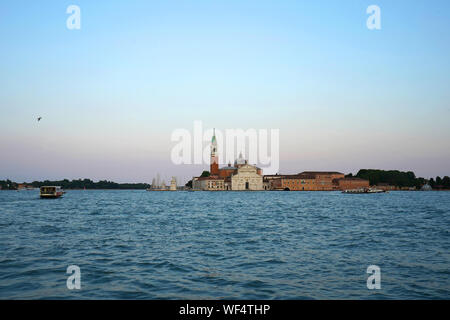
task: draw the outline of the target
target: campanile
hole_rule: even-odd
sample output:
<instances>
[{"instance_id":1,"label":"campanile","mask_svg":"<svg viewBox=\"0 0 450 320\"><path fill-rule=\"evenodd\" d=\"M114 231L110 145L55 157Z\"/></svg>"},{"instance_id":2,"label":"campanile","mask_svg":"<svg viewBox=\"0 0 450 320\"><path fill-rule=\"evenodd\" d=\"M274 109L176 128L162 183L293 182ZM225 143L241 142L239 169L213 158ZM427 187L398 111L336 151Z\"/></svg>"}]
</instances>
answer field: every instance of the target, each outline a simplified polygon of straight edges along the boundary
<instances>
[{"instance_id":1,"label":"campanile","mask_svg":"<svg viewBox=\"0 0 450 320\"><path fill-rule=\"evenodd\" d=\"M210 168L210 174L213 175L219 175L218 153L217 148L217 142L215 134L215 130L214 128L213 136L211 142L211 149Z\"/></svg>"}]
</instances>

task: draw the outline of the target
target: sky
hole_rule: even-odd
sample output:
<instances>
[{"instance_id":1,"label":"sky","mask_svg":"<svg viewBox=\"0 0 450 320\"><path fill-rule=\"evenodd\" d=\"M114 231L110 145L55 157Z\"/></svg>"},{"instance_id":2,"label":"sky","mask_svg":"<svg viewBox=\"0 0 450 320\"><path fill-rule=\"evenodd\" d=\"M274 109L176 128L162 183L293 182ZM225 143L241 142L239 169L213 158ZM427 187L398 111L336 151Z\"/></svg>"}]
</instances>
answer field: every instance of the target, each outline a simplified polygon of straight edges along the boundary
<instances>
[{"instance_id":1,"label":"sky","mask_svg":"<svg viewBox=\"0 0 450 320\"><path fill-rule=\"evenodd\" d=\"M194 120L202 121L204 129L280 129L280 173L295 173L308 170L322 170L355 173L362 168L392 169L416 172L416 176L429 177L450 175L450 34L450 1L361 1L357 0L329 1L272 0L114 1L42 1L5 0L0 2L0 180L8 178L15 181L88 178L121 182L151 182L158 172L164 180L176 175L181 184L209 165L175 165L171 160L171 134L177 129L193 130ZM366 25L368 6L374 4L381 8L381 30L369 30ZM81 11L81 29L67 29L68 5L78 5Z\"/></svg>"}]
</instances>

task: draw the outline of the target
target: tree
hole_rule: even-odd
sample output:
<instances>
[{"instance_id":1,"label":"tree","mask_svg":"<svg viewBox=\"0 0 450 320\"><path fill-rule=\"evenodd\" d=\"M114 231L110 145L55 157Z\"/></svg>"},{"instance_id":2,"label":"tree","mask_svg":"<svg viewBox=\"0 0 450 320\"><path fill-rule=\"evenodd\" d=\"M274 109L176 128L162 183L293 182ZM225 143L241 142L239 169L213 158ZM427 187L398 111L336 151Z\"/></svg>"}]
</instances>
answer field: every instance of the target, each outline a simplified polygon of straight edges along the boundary
<instances>
[{"instance_id":1,"label":"tree","mask_svg":"<svg viewBox=\"0 0 450 320\"><path fill-rule=\"evenodd\" d=\"M70 181L67 179L55 181L44 180L46 181L34 181L31 185L38 188L42 186L49 185L61 186L64 189L118 189L146 189L150 187L150 185L145 183L122 183L120 184L115 182L104 180L99 181L95 182L89 179L79 179Z\"/></svg>"},{"instance_id":2,"label":"tree","mask_svg":"<svg viewBox=\"0 0 450 320\"><path fill-rule=\"evenodd\" d=\"M184 185L188 188L192 188L192 180L190 180Z\"/></svg>"},{"instance_id":3,"label":"tree","mask_svg":"<svg viewBox=\"0 0 450 320\"><path fill-rule=\"evenodd\" d=\"M429 183L430 186L433 187L434 187L436 183L435 182L433 178L430 178Z\"/></svg>"},{"instance_id":4,"label":"tree","mask_svg":"<svg viewBox=\"0 0 450 320\"><path fill-rule=\"evenodd\" d=\"M209 177L210 176L210 172L208 171L203 171L201 175L201 177Z\"/></svg>"},{"instance_id":5,"label":"tree","mask_svg":"<svg viewBox=\"0 0 450 320\"><path fill-rule=\"evenodd\" d=\"M389 170L389 171L374 169L360 169L356 176L363 179L369 180L371 185L376 185L380 183L386 183L393 186L404 187L417 187L423 184L423 180L416 177L414 173L410 171L406 172L402 172L397 170Z\"/></svg>"},{"instance_id":6,"label":"tree","mask_svg":"<svg viewBox=\"0 0 450 320\"><path fill-rule=\"evenodd\" d=\"M450 188L450 178L449 176L445 176L442 180L442 185L446 188Z\"/></svg>"},{"instance_id":7,"label":"tree","mask_svg":"<svg viewBox=\"0 0 450 320\"><path fill-rule=\"evenodd\" d=\"M3 190L16 190L18 188L18 184L17 183L12 181L8 179L6 181L4 180L0 181L0 189Z\"/></svg>"}]
</instances>

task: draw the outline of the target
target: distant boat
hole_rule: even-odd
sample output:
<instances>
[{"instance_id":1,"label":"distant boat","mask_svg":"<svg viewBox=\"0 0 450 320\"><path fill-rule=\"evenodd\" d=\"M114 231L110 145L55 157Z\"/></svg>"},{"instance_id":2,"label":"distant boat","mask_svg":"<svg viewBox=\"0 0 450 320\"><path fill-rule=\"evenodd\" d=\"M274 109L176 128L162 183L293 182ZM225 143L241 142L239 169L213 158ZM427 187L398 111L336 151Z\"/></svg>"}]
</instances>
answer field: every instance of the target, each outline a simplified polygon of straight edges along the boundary
<instances>
[{"instance_id":1,"label":"distant boat","mask_svg":"<svg viewBox=\"0 0 450 320\"><path fill-rule=\"evenodd\" d=\"M361 188L359 189L351 189L342 191L342 193L356 194L360 194L377 193L386 193L387 191L381 189L365 188Z\"/></svg>"},{"instance_id":2,"label":"distant boat","mask_svg":"<svg viewBox=\"0 0 450 320\"><path fill-rule=\"evenodd\" d=\"M58 198L62 196L65 193L60 186L44 186L40 187L40 197L43 198Z\"/></svg>"},{"instance_id":3,"label":"distant boat","mask_svg":"<svg viewBox=\"0 0 450 320\"><path fill-rule=\"evenodd\" d=\"M367 193L388 193L388 191L380 189L370 189L370 187L367 191Z\"/></svg>"}]
</instances>

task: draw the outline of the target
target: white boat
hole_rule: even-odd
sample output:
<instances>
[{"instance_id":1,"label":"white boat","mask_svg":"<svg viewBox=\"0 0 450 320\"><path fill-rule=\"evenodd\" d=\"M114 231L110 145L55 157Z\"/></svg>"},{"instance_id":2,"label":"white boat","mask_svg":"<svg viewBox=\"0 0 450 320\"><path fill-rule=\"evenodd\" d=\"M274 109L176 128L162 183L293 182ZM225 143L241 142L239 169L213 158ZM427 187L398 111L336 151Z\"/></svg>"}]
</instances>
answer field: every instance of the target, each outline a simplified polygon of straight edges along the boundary
<instances>
[{"instance_id":1,"label":"white boat","mask_svg":"<svg viewBox=\"0 0 450 320\"><path fill-rule=\"evenodd\" d=\"M40 187L40 197L43 198L58 198L62 196L65 193L60 186L44 186Z\"/></svg>"},{"instance_id":2,"label":"white boat","mask_svg":"<svg viewBox=\"0 0 450 320\"><path fill-rule=\"evenodd\" d=\"M380 189L373 189L369 188L367 191L367 193L383 193L387 192L387 191Z\"/></svg>"},{"instance_id":3,"label":"white boat","mask_svg":"<svg viewBox=\"0 0 450 320\"><path fill-rule=\"evenodd\" d=\"M386 191L381 189L367 188L360 188L358 189L351 189L342 191L342 193L357 194L375 193L384 193L388 191Z\"/></svg>"}]
</instances>

